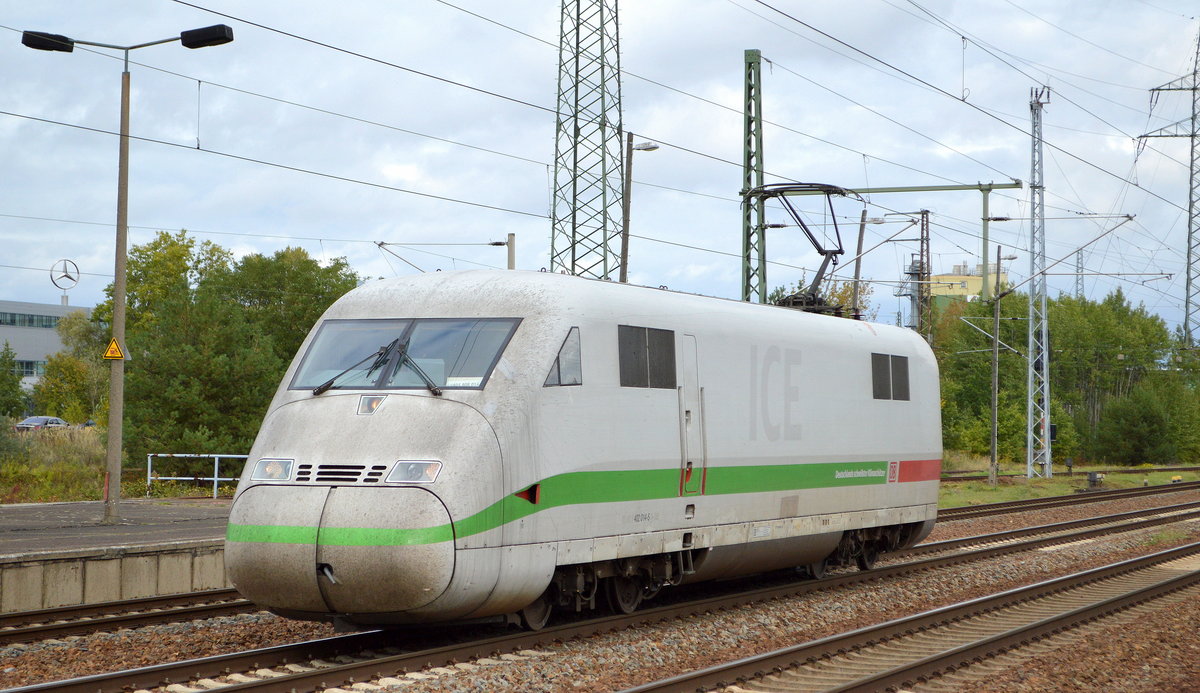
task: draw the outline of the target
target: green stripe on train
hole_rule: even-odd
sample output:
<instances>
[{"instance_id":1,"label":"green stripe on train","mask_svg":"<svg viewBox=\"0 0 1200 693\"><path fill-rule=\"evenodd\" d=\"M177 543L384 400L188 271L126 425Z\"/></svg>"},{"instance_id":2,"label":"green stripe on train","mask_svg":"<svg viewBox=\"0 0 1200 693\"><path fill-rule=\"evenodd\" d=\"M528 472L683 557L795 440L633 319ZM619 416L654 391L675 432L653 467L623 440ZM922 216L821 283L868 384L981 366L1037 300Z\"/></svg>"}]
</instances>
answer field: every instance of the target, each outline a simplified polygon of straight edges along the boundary
<instances>
[{"instance_id":1,"label":"green stripe on train","mask_svg":"<svg viewBox=\"0 0 1200 693\"><path fill-rule=\"evenodd\" d=\"M554 476L540 482L540 500L537 504L509 495L481 511L451 524L412 529L324 528L290 526L229 524L226 541L244 543L315 544L326 546L393 546L433 544L481 533L548 509L564 506L668 499L678 497L680 474L678 469L653 470L576 472ZM705 480L705 495L723 495L885 484L888 462L857 462L708 468Z\"/></svg>"},{"instance_id":2,"label":"green stripe on train","mask_svg":"<svg viewBox=\"0 0 1200 693\"><path fill-rule=\"evenodd\" d=\"M231 542L252 543L293 544L335 546L392 546L433 544L453 540L453 528L448 524L435 527L410 529L380 528L344 528L324 527L318 531L316 527L264 525L242 525L230 524L227 529L226 540Z\"/></svg>"}]
</instances>

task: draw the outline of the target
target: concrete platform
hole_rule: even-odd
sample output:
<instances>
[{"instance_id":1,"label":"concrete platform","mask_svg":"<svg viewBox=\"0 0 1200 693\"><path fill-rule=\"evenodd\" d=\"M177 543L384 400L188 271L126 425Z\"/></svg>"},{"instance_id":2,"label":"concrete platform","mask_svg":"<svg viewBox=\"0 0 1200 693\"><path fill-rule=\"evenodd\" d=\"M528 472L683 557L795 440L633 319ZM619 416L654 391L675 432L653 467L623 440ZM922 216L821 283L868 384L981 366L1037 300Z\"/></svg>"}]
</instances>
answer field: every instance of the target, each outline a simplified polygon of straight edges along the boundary
<instances>
[{"instance_id":1,"label":"concrete platform","mask_svg":"<svg viewBox=\"0 0 1200 693\"><path fill-rule=\"evenodd\" d=\"M0 613L228 587L223 564L224 535L230 499L129 499L120 504L120 523L103 525L104 505L100 502L0 505Z\"/></svg>"}]
</instances>

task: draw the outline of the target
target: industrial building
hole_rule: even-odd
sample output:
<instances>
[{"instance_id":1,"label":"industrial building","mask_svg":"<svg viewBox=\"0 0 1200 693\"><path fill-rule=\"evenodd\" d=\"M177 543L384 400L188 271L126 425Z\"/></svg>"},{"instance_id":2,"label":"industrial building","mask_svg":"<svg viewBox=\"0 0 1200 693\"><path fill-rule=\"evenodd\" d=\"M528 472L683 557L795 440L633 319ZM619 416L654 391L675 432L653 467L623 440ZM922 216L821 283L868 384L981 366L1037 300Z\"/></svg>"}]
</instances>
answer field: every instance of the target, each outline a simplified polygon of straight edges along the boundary
<instances>
[{"instance_id":1,"label":"industrial building","mask_svg":"<svg viewBox=\"0 0 1200 693\"><path fill-rule=\"evenodd\" d=\"M22 377L22 385L26 390L31 389L44 373L49 356L61 350L63 346L56 328L60 319L72 312L81 311L90 315L91 309L63 304L47 304L0 300L0 349L6 341L16 354L17 368Z\"/></svg>"}]
</instances>

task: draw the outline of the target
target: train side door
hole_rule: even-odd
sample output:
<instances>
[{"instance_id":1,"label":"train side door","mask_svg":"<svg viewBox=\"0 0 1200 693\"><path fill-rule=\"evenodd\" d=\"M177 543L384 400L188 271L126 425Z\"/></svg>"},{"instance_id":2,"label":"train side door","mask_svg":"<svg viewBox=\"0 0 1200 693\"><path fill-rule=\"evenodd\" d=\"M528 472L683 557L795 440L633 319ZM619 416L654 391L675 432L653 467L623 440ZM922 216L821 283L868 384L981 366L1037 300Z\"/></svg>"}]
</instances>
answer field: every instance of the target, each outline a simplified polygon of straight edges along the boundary
<instances>
[{"instance_id":1,"label":"train side door","mask_svg":"<svg viewBox=\"0 0 1200 693\"><path fill-rule=\"evenodd\" d=\"M684 334L680 340L679 379L678 391L681 449L680 496L698 495L704 493L704 480L707 458L703 404L703 389L699 383L696 336Z\"/></svg>"}]
</instances>

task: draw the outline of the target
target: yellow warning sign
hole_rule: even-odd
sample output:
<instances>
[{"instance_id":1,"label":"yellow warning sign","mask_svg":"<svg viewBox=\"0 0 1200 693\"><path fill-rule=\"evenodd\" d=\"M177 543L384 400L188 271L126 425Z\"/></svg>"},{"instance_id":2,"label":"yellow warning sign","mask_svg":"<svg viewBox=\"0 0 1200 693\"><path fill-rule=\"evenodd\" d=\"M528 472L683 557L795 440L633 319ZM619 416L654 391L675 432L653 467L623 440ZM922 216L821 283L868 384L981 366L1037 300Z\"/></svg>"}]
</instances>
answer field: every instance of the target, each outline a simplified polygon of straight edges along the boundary
<instances>
[{"instance_id":1,"label":"yellow warning sign","mask_svg":"<svg viewBox=\"0 0 1200 693\"><path fill-rule=\"evenodd\" d=\"M124 355L122 350L116 339L112 338L103 356L103 359L108 360L124 360Z\"/></svg>"}]
</instances>

